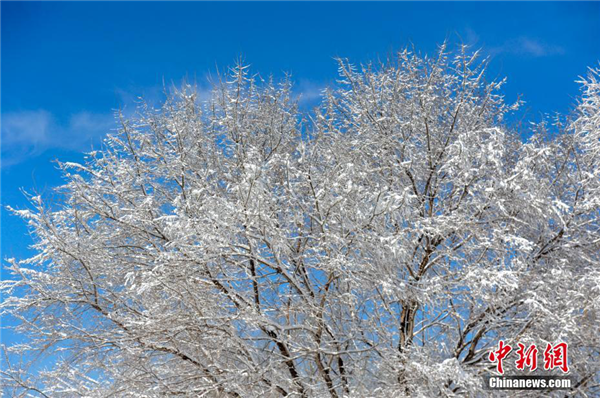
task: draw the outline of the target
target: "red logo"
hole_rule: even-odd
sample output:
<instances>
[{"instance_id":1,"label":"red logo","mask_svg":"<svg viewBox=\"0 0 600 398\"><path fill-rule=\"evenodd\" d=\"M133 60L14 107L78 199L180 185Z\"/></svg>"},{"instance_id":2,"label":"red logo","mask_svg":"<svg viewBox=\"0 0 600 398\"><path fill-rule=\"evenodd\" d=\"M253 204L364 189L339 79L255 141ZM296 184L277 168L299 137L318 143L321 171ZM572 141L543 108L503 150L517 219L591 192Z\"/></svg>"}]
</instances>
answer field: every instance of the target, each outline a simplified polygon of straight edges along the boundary
<instances>
[{"instance_id":1,"label":"red logo","mask_svg":"<svg viewBox=\"0 0 600 398\"><path fill-rule=\"evenodd\" d=\"M495 362L497 361L497 369L500 374L504 374L503 365L503 359L509 354L512 349L512 347L508 345L505 345L503 340L499 340L499 346L498 350L490 352L489 357L490 361Z\"/></svg>"},{"instance_id":2,"label":"red logo","mask_svg":"<svg viewBox=\"0 0 600 398\"><path fill-rule=\"evenodd\" d=\"M568 347L567 343L561 342L554 345L548 343L543 354L545 370L550 370L558 368L565 373L569 372L568 365ZM537 363L538 349L534 343L528 347L521 343L517 343L518 347L516 351L518 358L515 362L517 370L525 370L526 367L531 371L537 370ZM500 339L497 349L492 350L489 354L489 360L496 363L497 370L500 374L504 374L503 361L509 354L513 348Z\"/></svg>"},{"instance_id":3,"label":"red logo","mask_svg":"<svg viewBox=\"0 0 600 398\"><path fill-rule=\"evenodd\" d=\"M537 358L538 350L534 343L525 350L525 345L518 343L519 348L516 353L519 355L519 359L516 360L516 368L523 371L526 365L533 372L537 367Z\"/></svg>"},{"instance_id":4,"label":"red logo","mask_svg":"<svg viewBox=\"0 0 600 398\"><path fill-rule=\"evenodd\" d=\"M544 352L544 369L549 370L556 368L561 369L563 373L568 373L567 352L568 347L566 343L562 342L553 346L548 343L546 348Z\"/></svg>"}]
</instances>

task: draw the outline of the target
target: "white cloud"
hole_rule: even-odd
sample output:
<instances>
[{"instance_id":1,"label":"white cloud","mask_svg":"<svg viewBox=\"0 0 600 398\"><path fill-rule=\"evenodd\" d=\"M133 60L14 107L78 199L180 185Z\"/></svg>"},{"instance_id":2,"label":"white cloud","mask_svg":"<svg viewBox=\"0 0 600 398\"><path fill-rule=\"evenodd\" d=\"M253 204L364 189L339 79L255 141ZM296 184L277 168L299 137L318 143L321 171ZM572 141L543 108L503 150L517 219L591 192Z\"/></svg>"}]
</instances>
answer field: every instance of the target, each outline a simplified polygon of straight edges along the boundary
<instances>
[{"instance_id":1,"label":"white cloud","mask_svg":"<svg viewBox=\"0 0 600 398\"><path fill-rule=\"evenodd\" d=\"M521 55L525 55L533 57L541 57L565 54L565 49L560 46L546 43L537 39L523 36L521 37L505 41L502 45L489 48L489 53L493 55L498 54L505 53Z\"/></svg>"},{"instance_id":2,"label":"white cloud","mask_svg":"<svg viewBox=\"0 0 600 398\"><path fill-rule=\"evenodd\" d=\"M66 120L58 117L49 111L44 109L3 113L1 117L1 167L7 167L40 155L46 151L52 149L74 150L79 152L91 150L92 145L97 146L106 135L117 127L114 114L109 113L103 114L88 112L82 112L70 115ZM159 107L165 99L165 92L170 93L183 87L172 84L168 86L145 87L140 96L135 96L126 90L117 90L117 94L120 98L121 109L126 117L132 116L139 104L144 102L153 107ZM321 96L324 86L312 81L302 80L294 86L294 94L299 95L300 105L309 107L317 105ZM201 85L192 83L192 89L196 92L198 101L203 102L209 100L212 94L212 87L207 84Z\"/></svg>"},{"instance_id":3,"label":"white cloud","mask_svg":"<svg viewBox=\"0 0 600 398\"><path fill-rule=\"evenodd\" d=\"M24 161L28 158L37 156L50 149L62 149L82 151L90 149L92 145L100 142L103 137L115 127L114 115L110 114L98 114L87 112L81 112L70 116L65 122L61 122L51 113L43 109L32 111L11 112L2 115L1 137L2 141L2 168Z\"/></svg>"},{"instance_id":4,"label":"white cloud","mask_svg":"<svg viewBox=\"0 0 600 398\"><path fill-rule=\"evenodd\" d=\"M475 30L468 26L460 31L455 32L456 37L458 40L458 44L465 45L472 47L477 45L480 41L480 37Z\"/></svg>"},{"instance_id":5,"label":"white cloud","mask_svg":"<svg viewBox=\"0 0 600 398\"><path fill-rule=\"evenodd\" d=\"M294 92L298 97L300 105L309 106L314 106L318 104L322 96L325 86L309 80L301 80L296 84L294 86Z\"/></svg>"}]
</instances>

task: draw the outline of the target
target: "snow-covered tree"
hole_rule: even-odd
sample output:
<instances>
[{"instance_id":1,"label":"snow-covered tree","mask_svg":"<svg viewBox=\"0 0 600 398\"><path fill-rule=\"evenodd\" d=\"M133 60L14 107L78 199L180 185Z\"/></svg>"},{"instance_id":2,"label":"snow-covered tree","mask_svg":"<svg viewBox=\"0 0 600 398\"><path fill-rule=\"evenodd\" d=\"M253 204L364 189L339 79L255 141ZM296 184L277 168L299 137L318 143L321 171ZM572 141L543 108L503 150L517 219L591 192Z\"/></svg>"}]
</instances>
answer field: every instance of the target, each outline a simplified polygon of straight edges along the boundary
<instances>
[{"instance_id":1,"label":"snow-covered tree","mask_svg":"<svg viewBox=\"0 0 600 398\"><path fill-rule=\"evenodd\" d=\"M60 163L67 181L51 202L32 195L30 210L13 210L30 224L36 256L7 264L14 277L2 282L1 314L20 320L15 330L25 336L27 343L6 347L2 377L5 393L72 397L76 396L359 397L487 395L481 377L496 370L487 355L500 339L510 344L568 342L569 364L577 385L561 394L591 396L600 392L600 87L597 70L590 71L574 116L560 125L537 125L527 142L504 119L519 106L506 104L500 91L503 82L485 80L485 63L463 49L452 55L443 48L433 59L402 51L390 64L357 67L340 59L340 85L324 92L321 105L311 113L300 112L288 82L263 81L239 64L214 90L211 100L201 103L189 87L173 93L159 110L144 105L134 119L119 118L120 128L84 164ZM504 368L514 369L514 361L507 361Z\"/></svg>"}]
</instances>

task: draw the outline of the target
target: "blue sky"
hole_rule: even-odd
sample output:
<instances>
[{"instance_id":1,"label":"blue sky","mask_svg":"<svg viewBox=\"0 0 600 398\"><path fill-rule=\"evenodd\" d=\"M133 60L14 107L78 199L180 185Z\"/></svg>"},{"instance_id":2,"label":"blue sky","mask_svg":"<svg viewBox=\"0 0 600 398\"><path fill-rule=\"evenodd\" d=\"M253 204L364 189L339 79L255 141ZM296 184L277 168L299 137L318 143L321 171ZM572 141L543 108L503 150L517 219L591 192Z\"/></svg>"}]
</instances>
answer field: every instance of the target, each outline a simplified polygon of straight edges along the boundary
<instances>
[{"instance_id":1,"label":"blue sky","mask_svg":"<svg viewBox=\"0 0 600 398\"><path fill-rule=\"evenodd\" d=\"M1 2L2 114L2 204L20 208L26 204L20 188L47 193L62 180L51 159L75 161L113 127L112 112L118 108L132 109L134 99L142 95L154 100L160 98L163 82L179 84L184 77L205 89L207 73L233 64L240 55L261 75L291 73L308 105L314 100L323 86L335 80L337 68L333 56L347 57L358 63L385 57L392 52L413 44L419 52L432 53L438 44L447 39L452 43L463 41L491 57L490 77L509 77L505 92L510 102L520 94L526 102L527 117L536 121L545 113L568 112L578 94L577 77L586 73L587 66L597 66L600 59L600 3L531 2L527 3L405 3L221 3L63 2L57 3ZM30 242L25 225L2 208L2 258L27 256Z\"/></svg>"}]
</instances>

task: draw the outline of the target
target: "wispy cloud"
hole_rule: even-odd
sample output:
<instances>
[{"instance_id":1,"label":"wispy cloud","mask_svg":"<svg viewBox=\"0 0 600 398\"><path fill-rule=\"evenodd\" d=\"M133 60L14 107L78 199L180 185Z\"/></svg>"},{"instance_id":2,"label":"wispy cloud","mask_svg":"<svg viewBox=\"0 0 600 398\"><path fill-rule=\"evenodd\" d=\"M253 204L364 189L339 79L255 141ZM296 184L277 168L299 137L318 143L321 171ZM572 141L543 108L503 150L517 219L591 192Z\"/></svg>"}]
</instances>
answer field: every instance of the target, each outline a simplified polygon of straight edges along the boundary
<instances>
[{"instance_id":1,"label":"wispy cloud","mask_svg":"<svg viewBox=\"0 0 600 398\"><path fill-rule=\"evenodd\" d=\"M456 32L456 36L460 44L463 44L472 47L477 46L480 41L480 37L478 33L470 27L468 26L459 32Z\"/></svg>"},{"instance_id":2,"label":"wispy cloud","mask_svg":"<svg viewBox=\"0 0 600 398\"><path fill-rule=\"evenodd\" d=\"M560 55L565 54L565 49L561 46L547 43L538 39L524 36L522 36L517 38L508 40L501 45L488 48L488 52L493 55L504 53L529 56L532 57L542 57Z\"/></svg>"},{"instance_id":3,"label":"wispy cloud","mask_svg":"<svg viewBox=\"0 0 600 398\"><path fill-rule=\"evenodd\" d=\"M82 112L70 115L65 119L45 109L23 111L3 113L1 119L1 167L8 167L38 156L51 149L58 149L78 151L87 151L94 145L98 145L106 135L117 127L114 114L110 113L104 113ZM181 89L182 85L177 86L172 84L168 86L148 87L141 91L141 95L137 96L133 95L131 90L116 90L120 100L120 108L126 117L133 115L140 103L144 102L153 107L159 107L165 99L165 93L171 93L176 89ZM307 80L301 80L294 87L294 94L298 96L300 105L304 107L317 106L325 85ZM195 84L190 88L196 92L198 100L202 102L209 100L212 94L212 87L206 84L202 85Z\"/></svg>"},{"instance_id":4,"label":"wispy cloud","mask_svg":"<svg viewBox=\"0 0 600 398\"><path fill-rule=\"evenodd\" d=\"M308 106L306 107L316 106L319 102L326 86L323 84L308 80L301 80L296 84L294 86L294 94L298 96L299 104L302 106Z\"/></svg>"},{"instance_id":5,"label":"wispy cloud","mask_svg":"<svg viewBox=\"0 0 600 398\"><path fill-rule=\"evenodd\" d=\"M116 127L113 114L100 114L85 112L73 114L64 122L60 122L53 114L46 110L36 110L6 113L2 115L2 126L1 130L2 146L2 167L7 167L21 162L29 158L37 156L50 149L85 150L89 149L93 143L97 143L110 131Z\"/></svg>"}]
</instances>

